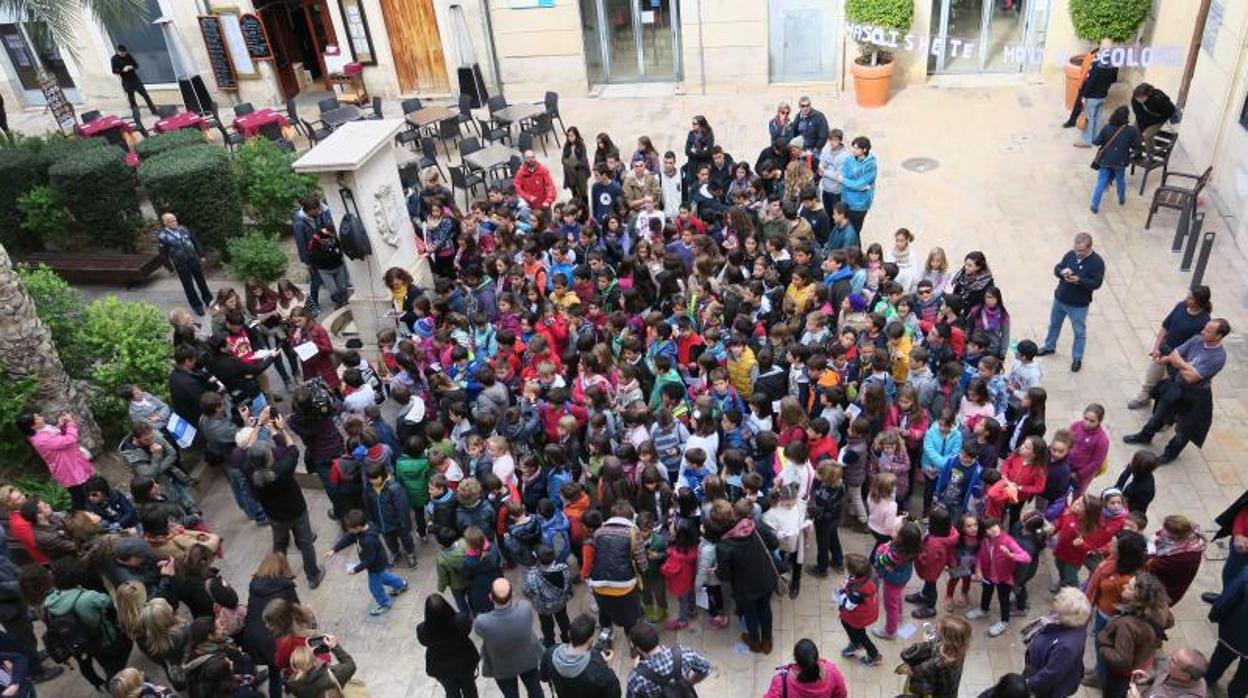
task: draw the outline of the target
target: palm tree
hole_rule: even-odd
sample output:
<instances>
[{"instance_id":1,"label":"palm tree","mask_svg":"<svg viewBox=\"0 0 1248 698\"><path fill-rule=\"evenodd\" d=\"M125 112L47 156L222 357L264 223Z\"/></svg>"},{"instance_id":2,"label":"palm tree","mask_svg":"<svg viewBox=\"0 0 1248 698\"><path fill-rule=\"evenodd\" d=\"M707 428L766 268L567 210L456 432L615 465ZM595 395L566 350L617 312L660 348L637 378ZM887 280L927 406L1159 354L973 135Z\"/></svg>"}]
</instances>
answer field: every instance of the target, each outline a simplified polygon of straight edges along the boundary
<instances>
[{"instance_id":1,"label":"palm tree","mask_svg":"<svg viewBox=\"0 0 1248 698\"><path fill-rule=\"evenodd\" d=\"M145 0L0 0L0 13L22 18L35 43L46 46L50 42L77 58L77 47L81 37L80 24L84 11L101 24L136 24L147 19L147 4Z\"/></svg>"},{"instance_id":2,"label":"palm tree","mask_svg":"<svg viewBox=\"0 0 1248 698\"><path fill-rule=\"evenodd\" d=\"M0 244L0 371L13 379L36 378L39 386L37 394L42 411L52 418L63 412L70 412L79 426L80 444L94 453L99 451L102 445L101 433L91 413L86 390L75 384L64 369L48 329L36 314L35 307L25 287L15 271L6 249Z\"/></svg>"}]
</instances>

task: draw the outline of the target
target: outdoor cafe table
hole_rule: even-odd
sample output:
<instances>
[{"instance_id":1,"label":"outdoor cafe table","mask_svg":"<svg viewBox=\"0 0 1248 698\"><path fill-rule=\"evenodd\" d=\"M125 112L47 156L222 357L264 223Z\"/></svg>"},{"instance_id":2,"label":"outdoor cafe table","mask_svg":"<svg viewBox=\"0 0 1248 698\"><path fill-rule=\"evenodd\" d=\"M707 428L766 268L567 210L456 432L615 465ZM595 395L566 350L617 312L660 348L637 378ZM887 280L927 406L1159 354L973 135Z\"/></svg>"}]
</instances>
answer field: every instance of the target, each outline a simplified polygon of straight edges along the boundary
<instances>
[{"instance_id":1,"label":"outdoor cafe table","mask_svg":"<svg viewBox=\"0 0 1248 698\"><path fill-rule=\"evenodd\" d=\"M249 138L258 134L264 125L275 123L279 124L284 131L290 126L285 116L270 108L263 108L250 113L235 117L233 123L235 130L245 138Z\"/></svg>"},{"instance_id":2,"label":"outdoor cafe table","mask_svg":"<svg viewBox=\"0 0 1248 698\"><path fill-rule=\"evenodd\" d=\"M416 111L406 114L405 118L408 123L420 130L442 121L456 117L458 113L452 112L449 108L433 106L434 107L426 107Z\"/></svg>"},{"instance_id":3,"label":"outdoor cafe table","mask_svg":"<svg viewBox=\"0 0 1248 698\"><path fill-rule=\"evenodd\" d=\"M128 123L116 116L109 115L100 117L88 123L79 124L74 127L77 134L85 138L104 134L109 131L119 129L124 139L128 139L133 132Z\"/></svg>"},{"instance_id":4,"label":"outdoor cafe table","mask_svg":"<svg viewBox=\"0 0 1248 698\"><path fill-rule=\"evenodd\" d=\"M164 133L177 131L185 129L198 127L202 130L207 130L209 126L202 116L193 112L181 112L160 120L154 125L154 130L159 133Z\"/></svg>"},{"instance_id":5,"label":"outdoor cafe table","mask_svg":"<svg viewBox=\"0 0 1248 698\"><path fill-rule=\"evenodd\" d=\"M508 124L521 122L521 121L532 118L544 113L545 109L544 105L530 104L515 104L491 113L492 118L502 123Z\"/></svg>"},{"instance_id":6,"label":"outdoor cafe table","mask_svg":"<svg viewBox=\"0 0 1248 698\"><path fill-rule=\"evenodd\" d=\"M321 115L321 120L324 124L332 129L336 129L345 124L363 118L364 114L360 108L353 105L344 105L337 108L322 112Z\"/></svg>"},{"instance_id":7,"label":"outdoor cafe table","mask_svg":"<svg viewBox=\"0 0 1248 698\"><path fill-rule=\"evenodd\" d=\"M508 163L513 156L520 155L515 149L505 145L493 144L464 156L463 161L470 167L477 170L487 171L499 165Z\"/></svg>"}]
</instances>

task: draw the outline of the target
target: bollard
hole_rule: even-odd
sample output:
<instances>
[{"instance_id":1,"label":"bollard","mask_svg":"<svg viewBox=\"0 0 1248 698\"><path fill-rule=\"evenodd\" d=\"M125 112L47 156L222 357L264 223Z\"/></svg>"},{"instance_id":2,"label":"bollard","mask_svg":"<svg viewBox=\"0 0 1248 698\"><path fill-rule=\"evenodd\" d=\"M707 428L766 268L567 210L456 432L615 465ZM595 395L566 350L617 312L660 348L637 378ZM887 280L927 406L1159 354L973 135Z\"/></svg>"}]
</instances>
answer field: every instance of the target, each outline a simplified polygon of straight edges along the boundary
<instances>
[{"instance_id":1,"label":"bollard","mask_svg":"<svg viewBox=\"0 0 1248 698\"><path fill-rule=\"evenodd\" d=\"M1191 270L1193 261L1199 238L1200 227L1194 227L1187 237L1184 254L1181 261L1180 268L1180 272L1187 272ZM1203 224L1204 214L1198 214L1197 219L1194 223Z\"/></svg>"},{"instance_id":2,"label":"bollard","mask_svg":"<svg viewBox=\"0 0 1248 698\"><path fill-rule=\"evenodd\" d=\"M1214 241L1216 235L1215 231L1204 232L1204 236L1199 256L1196 263L1196 268L1193 274L1190 288L1195 289L1202 284L1203 278Z\"/></svg>"},{"instance_id":3,"label":"bollard","mask_svg":"<svg viewBox=\"0 0 1248 698\"><path fill-rule=\"evenodd\" d=\"M1176 227L1176 231L1171 250L1173 252L1179 252L1183 247L1185 235L1190 235L1194 238L1199 236L1205 216L1204 212L1200 212L1195 214L1192 218L1190 226L1184 226L1183 223L1188 220L1186 215L1181 216L1179 223Z\"/></svg>"}]
</instances>

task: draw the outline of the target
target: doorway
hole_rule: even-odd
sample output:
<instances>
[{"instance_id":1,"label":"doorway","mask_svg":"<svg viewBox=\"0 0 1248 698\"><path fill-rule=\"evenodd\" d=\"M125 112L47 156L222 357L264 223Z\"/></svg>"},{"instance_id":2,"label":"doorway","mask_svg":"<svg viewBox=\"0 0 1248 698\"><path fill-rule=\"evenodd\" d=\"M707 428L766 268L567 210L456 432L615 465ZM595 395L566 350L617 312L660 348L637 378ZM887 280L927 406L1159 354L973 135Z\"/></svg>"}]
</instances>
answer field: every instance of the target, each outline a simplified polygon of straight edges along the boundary
<instances>
[{"instance_id":1,"label":"doorway","mask_svg":"<svg viewBox=\"0 0 1248 698\"><path fill-rule=\"evenodd\" d=\"M585 45L587 69L591 83L611 83L679 80L681 76L678 0L581 0L582 29Z\"/></svg>"},{"instance_id":2,"label":"doorway","mask_svg":"<svg viewBox=\"0 0 1248 698\"><path fill-rule=\"evenodd\" d=\"M297 95L303 86L317 85L325 76L324 52L326 45L337 45L332 23L324 0L255 0L254 4L269 37L274 53L273 67L277 76L283 99L290 99Z\"/></svg>"},{"instance_id":3,"label":"doorway","mask_svg":"<svg viewBox=\"0 0 1248 698\"><path fill-rule=\"evenodd\" d=\"M46 31L31 33L29 23L5 22L0 24L0 39L11 70L16 78L23 101L29 105L46 105L46 99L39 85L39 77L41 69L54 76L70 102L81 102L75 83L60 51L50 40L36 41L35 36L46 35Z\"/></svg>"},{"instance_id":4,"label":"doorway","mask_svg":"<svg viewBox=\"0 0 1248 698\"><path fill-rule=\"evenodd\" d=\"M401 92L405 94L414 93L450 93L450 83L438 25L432 0L380 0Z\"/></svg>"},{"instance_id":5,"label":"doorway","mask_svg":"<svg viewBox=\"0 0 1248 698\"><path fill-rule=\"evenodd\" d=\"M931 22L931 45L928 54L928 72L933 74L1010 73L1033 72L1041 67L1049 0L934 0Z\"/></svg>"},{"instance_id":6,"label":"doorway","mask_svg":"<svg viewBox=\"0 0 1248 698\"><path fill-rule=\"evenodd\" d=\"M840 22L837 18L839 3L829 3L824 0L770 0L768 19L769 31L769 77L772 82L798 82L832 80L837 74L837 58L840 52Z\"/></svg>"}]
</instances>

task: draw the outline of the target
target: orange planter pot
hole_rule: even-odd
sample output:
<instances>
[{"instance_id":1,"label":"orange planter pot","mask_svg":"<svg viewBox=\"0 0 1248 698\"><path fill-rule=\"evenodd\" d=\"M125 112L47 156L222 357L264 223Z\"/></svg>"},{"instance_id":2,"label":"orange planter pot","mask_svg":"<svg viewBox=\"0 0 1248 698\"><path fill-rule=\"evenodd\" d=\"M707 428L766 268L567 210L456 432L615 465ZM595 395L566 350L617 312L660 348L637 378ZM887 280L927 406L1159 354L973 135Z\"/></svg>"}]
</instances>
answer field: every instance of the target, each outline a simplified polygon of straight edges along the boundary
<instances>
[{"instance_id":1,"label":"orange planter pot","mask_svg":"<svg viewBox=\"0 0 1248 698\"><path fill-rule=\"evenodd\" d=\"M855 96L858 105L864 107L879 107L885 105L889 98L891 80L894 70L894 63L891 59L874 66L859 63L856 59L851 66L851 73L854 79Z\"/></svg>"},{"instance_id":2,"label":"orange planter pot","mask_svg":"<svg viewBox=\"0 0 1248 698\"><path fill-rule=\"evenodd\" d=\"M1086 54L1079 54L1070 58L1064 67L1064 72L1066 79L1065 88L1065 107L1067 111L1072 109L1077 98L1081 83L1082 67L1082 62L1086 58Z\"/></svg>"}]
</instances>

